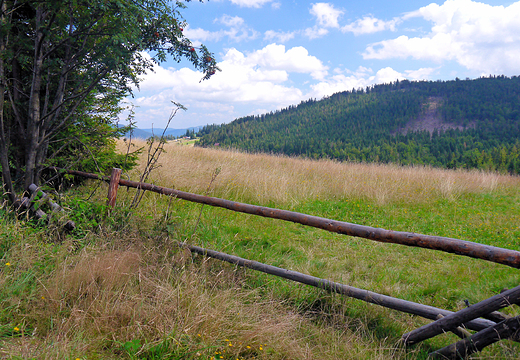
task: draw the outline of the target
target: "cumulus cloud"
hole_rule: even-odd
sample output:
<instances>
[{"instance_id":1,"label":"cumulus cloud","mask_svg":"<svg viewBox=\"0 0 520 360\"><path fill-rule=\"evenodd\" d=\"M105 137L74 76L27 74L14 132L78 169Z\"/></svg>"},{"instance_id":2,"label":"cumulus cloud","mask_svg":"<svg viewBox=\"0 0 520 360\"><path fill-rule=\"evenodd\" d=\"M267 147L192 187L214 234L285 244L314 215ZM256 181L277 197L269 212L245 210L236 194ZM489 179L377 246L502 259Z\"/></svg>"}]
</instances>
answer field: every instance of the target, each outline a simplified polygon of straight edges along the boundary
<instances>
[{"instance_id":1,"label":"cumulus cloud","mask_svg":"<svg viewBox=\"0 0 520 360\"><path fill-rule=\"evenodd\" d=\"M431 60L437 62L444 60L451 60L457 57L463 50L464 44L454 40L451 34L439 33L430 37L420 38L417 37L413 38L403 35L395 39L382 41L368 46L363 56L366 59L375 59L404 58L411 57L420 60Z\"/></svg>"},{"instance_id":2,"label":"cumulus cloud","mask_svg":"<svg viewBox=\"0 0 520 360\"><path fill-rule=\"evenodd\" d=\"M225 32L221 31L213 32L199 28L192 28L189 26L184 30L184 34L193 41L200 41L204 42L209 41L217 41L221 39L225 36Z\"/></svg>"},{"instance_id":3,"label":"cumulus cloud","mask_svg":"<svg viewBox=\"0 0 520 360\"><path fill-rule=\"evenodd\" d=\"M433 3L418 10L405 15L403 19L418 17L422 18L432 23L431 32L424 37L414 37L400 36L394 39L386 40L369 45L362 56L367 59L412 58L420 60L430 60L439 62L452 60L469 69L481 72L482 74L497 73L512 75L520 72L520 20L520 1L507 6L494 6L469 0L449 0L441 5Z\"/></svg>"},{"instance_id":4,"label":"cumulus cloud","mask_svg":"<svg viewBox=\"0 0 520 360\"><path fill-rule=\"evenodd\" d=\"M313 26L315 27L305 29L303 32L303 34L307 37L312 40L313 39L319 38L327 34L328 34L329 31L325 28L321 28L317 26Z\"/></svg>"},{"instance_id":5,"label":"cumulus cloud","mask_svg":"<svg viewBox=\"0 0 520 360\"><path fill-rule=\"evenodd\" d=\"M412 80L424 80L431 79L433 74L440 69L438 68L434 68L428 67L426 68L420 68L416 70L406 70L404 73L406 74L406 78Z\"/></svg>"},{"instance_id":6,"label":"cumulus cloud","mask_svg":"<svg viewBox=\"0 0 520 360\"><path fill-rule=\"evenodd\" d=\"M313 56L303 47L295 47L287 49L284 45L271 44L250 53L244 53L234 48L228 49L218 65L222 72L218 72L208 81L199 82L202 77L201 73L188 68L166 68L156 64L154 71L146 74L141 83L141 91L133 102L140 107L138 120L143 121L159 117L160 112L162 120L166 118L171 108L171 101L177 101L204 114L213 119L210 123L230 121L234 118L234 108L240 104L253 104L271 109L285 107L307 98L302 90L293 86L289 80L291 73L307 74L314 79L323 79L327 74L328 69L320 60ZM205 120L197 120L196 112L188 111L192 121L198 121L194 125L209 123Z\"/></svg>"},{"instance_id":7,"label":"cumulus cloud","mask_svg":"<svg viewBox=\"0 0 520 360\"><path fill-rule=\"evenodd\" d=\"M285 46L272 43L263 48L252 53L248 56L249 61L264 67L267 69L282 69L289 72L306 73L310 74L314 79L320 79L327 75L328 68L317 58L309 54L306 48L299 46L286 50Z\"/></svg>"},{"instance_id":8,"label":"cumulus cloud","mask_svg":"<svg viewBox=\"0 0 520 360\"><path fill-rule=\"evenodd\" d=\"M370 68L359 66L355 71L343 70L338 68L334 69L335 75L326 78L318 83L311 85L311 91L308 97L319 98L331 95L338 92L355 89L365 88L377 84L394 82L398 80L408 79L413 80L428 80L432 73L438 69L432 68L423 68L416 70L407 70L402 73L397 71L390 67L383 68L375 72Z\"/></svg>"},{"instance_id":9,"label":"cumulus cloud","mask_svg":"<svg viewBox=\"0 0 520 360\"><path fill-rule=\"evenodd\" d=\"M245 40L251 40L256 38L260 35L258 32L248 26L245 22L243 18L236 16L223 15L223 16L214 20L214 23L225 25L226 29L222 29L217 31L209 31L199 28L192 29L191 27L187 27L184 32L186 36L196 42L214 41L218 41L226 37L235 42L239 42Z\"/></svg>"},{"instance_id":10,"label":"cumulus cloud","mask_svg":"<svg viewBox=\"0 0 520 360\"><path fill-rule=\"evenodd\" d=\"M241 7L258 8L262 7L263 5L272 1L273 0L230 0L231 2L232 3Z\"/></svg>"},{"instance_id":11,"label":"cumulus cloud","mask_svg":"<svg viewBox=\"0 0 520 360\"><path fill-rule=\"evenodd\" d=\"M336 9L332 4L328 3L316 3L311 6L310 13L315 16L320 26L328 28L339 28L338 18L343 14L343 11Z\"/></svg>"},{"instance_id":12,"label":"cumulus cloud","mask_svg":"<svg viewBox=\"0 0 520 360\"><path fill-rule=\"evenodd\" d=\"M311 97L317 98L321 98L332 95L332 94L348 90L363 88L375 83L377 74L373 75L372 69L360 66L359 68L354 71L335 69L336 74L326 79L311 86Z\"/></svg>"},{"instance_id":13,"label":"cumulus cloud","mask_svg":"<svg viewBox=\"0 0 520 360\"><path fill-rule=\"evenodd\" d=\"M231 16L226 14L219 18L214 21L219 22L229 27L238 27L243 25L244 21L241 17L237 16Z\"/></svg>"},{"instance_id":14,"label":"cumulus cloud","mask_svg":"<svg viewBox=\"0 0 520 360\"><path fill-rule=\"evenodd\" d=\"M401 80L405 79L405 76L399 72L395 70L390 67L386 67L384 68L379 70L372 81L376 84L383 83L389 83L394 82L397 80Z\"/></svg>"},{"instance_id":15,"label":"cumulus cloud","mask_svg":"<svg viewBox=\"0 0 520 360\"><path fill-rule=\"evenodd\" d=\"M338 19L344 12L335 8L332 4L328 3L313 3L309 11L309 12L316 20L316 24L312 27L303 30L302 34L310 39L314 39L322 37L329 33L329 28L339 28L339 24Z\"/></svg>"},{"instance_id":16,"label":"cumulus cloud","mask_svg":"<svg viewBox=\"0 0 520 360\"><path fill-rule=\"evenodd\" d=\"M342 91L363 88L374 84L392 82L398 79L426 79L437 69L425 68L400 72L388 67L375 71L362 65L353 71L336 67L330 74L327 66L318 58L310 54L306 48L300 46L288 48L283 45L273 43L252 52L245 52L232 48L227 50L218 65L223 71L217 73L208 81L199 82L202 77L201 73L186 67L179 68L156 65L153 72L147 73L141 83L141 92L137 92L133 103L139 107L135 112L141 128L149 127L153 121L158 126L167 119L172 107L171 101L177 101L188 107L188 112L179 114L172 125L179 128L203 124L228 122L255 109L277 109L289 106L309 98L321 98ZM308 76L307 85L296 86L290 78L296 73Z\"/></svg>"},{"instance_id":17,"label":"cumulus cloud","mask_svg":"<svg viewBox=\"0 0 520 360\"><path fill-rule=\"evenodd\" d=\"M264 33L264 40L271 41L275 40L275 42L282 43L284 43L294 38L296 34L296 32L279 32L271 30L269 30Z\"/></svg>"},{"instance_id":18,"label":"cumulus cloud","mask_svg":"<svg viewBox=\"0 0 520 360\"><path fill-rule=\"evenodd\" d=\"M351 32L355 35L368 34L387 30L396 31L396 26L401 20L397 18L389 21L380 20L371 16L366 16L361 19L356 20L356 21L344 26L341 28L342 32Z\"/></svg>"}]
</instances>

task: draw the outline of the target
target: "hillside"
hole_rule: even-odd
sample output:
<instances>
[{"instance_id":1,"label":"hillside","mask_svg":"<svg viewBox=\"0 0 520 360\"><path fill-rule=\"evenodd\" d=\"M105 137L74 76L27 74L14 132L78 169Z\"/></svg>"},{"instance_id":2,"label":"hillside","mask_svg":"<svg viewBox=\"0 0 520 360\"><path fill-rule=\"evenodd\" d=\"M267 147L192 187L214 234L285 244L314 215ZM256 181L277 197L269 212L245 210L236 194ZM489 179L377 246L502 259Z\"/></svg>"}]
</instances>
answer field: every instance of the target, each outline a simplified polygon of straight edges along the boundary
<instances>
[{"instance_id":1,"label":"hillside","mask_svg":"<svg viewBox=\"0 0 520 360\"><path fill-rule=\"evenodd\" d=\"M234 148L246 151L275 153L313 158L330 158L340 160L403 164L425 164L447 168L474 168L513 173L520 173L520 77L507 77L502 76L467 80L418 82L402 81L339 93L319 101L312 99L276 112L262 115L239 118L227 125L208 125L199 132L202 137L199 146L216 146Z\"/></svg>"}]
</instances>

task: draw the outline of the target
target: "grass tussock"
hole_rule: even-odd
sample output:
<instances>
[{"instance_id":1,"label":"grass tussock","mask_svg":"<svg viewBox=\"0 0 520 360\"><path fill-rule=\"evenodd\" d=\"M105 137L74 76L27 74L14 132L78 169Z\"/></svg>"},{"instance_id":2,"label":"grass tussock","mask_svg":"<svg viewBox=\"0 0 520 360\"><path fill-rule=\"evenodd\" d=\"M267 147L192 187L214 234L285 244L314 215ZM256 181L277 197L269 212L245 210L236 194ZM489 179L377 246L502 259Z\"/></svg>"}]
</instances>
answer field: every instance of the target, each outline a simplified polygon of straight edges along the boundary
<instances>
[{"instance_id":1,"label":"grass tussock","mask_svg":"<svg viewBox=\"0 0 520 360\"><path fill-rule=\"evenodd\" d=\"M116 210L105 209L106 185L89 184L63 196L62 202L79 228L74 233L63 233L57 226L45 227L28 219L14 217L5 207L0 209L0 359L310 359L426 359L429 352L458 340L448 333L406 349L399 346L399 336L429 321L195 255L178 247L179 240L388 295L451 310L463 309L465 300L475 303L518 284L517 270L487 262L421 249L381 243L333 234L295 224L241 214L147 193L137 208L129 208L134 192L120 187ZM377 227L453 237L514 249L520 249L519 177L472 171L448 171L424 167L401 167L390 165L341 163L328 160L319 161L191 147L168 143L160 160L161 167L152 172L149 182L192 192L280 208ZM474 358L515 359L520 354L518 345L504 341L487 349ZM139 168L129 175L133 181L138 179ZM518 316L515 306L503 311ZM213 182L214 169L221 169Z\"/></svg>"}]
</instances>

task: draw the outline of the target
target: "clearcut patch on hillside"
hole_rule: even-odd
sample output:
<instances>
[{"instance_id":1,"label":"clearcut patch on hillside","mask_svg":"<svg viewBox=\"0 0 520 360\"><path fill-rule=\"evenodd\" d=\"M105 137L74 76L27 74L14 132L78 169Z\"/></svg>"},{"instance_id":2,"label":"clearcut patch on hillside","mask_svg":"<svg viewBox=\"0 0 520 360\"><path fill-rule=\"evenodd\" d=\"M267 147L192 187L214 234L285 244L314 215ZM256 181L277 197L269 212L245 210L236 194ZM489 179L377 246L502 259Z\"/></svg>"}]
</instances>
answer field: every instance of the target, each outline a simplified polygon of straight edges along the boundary
<instances>
[{"instance_id":1,"label":"clearcut patch on hillside","mask_svg":"<svg viewBox=\"0 0 520 360\"><path fill-rule=\"evenodd\" d=\"M423 104L423 110L417 119L410 121L404 128L400 130L401 134L405 135L410 132L423 131L428 131L431 135L436 130L443 132L452 129L464 130L472 128L475 128L476 124L474 121L468 123L467 126L451 122L447 122L443 120L442 115L439 110L443 100L441 97L429 97L427 102Z\"/></svg>"}]
</instances>

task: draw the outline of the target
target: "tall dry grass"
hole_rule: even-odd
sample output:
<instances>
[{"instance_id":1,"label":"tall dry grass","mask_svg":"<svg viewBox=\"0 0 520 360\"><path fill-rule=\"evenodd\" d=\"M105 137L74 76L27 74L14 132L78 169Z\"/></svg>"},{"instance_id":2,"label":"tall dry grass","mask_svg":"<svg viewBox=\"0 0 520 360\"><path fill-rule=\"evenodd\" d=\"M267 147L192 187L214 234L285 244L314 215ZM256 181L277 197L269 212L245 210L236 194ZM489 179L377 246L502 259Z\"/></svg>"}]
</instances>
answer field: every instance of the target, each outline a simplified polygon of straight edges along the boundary
<instances>
[{"instance_id":1,"label":"tall dry grass","mask_svg":"<svg viewBox=\"0 0 520 360\"><path fill-rule=\"evenodd\" d=\"M131 358L122 345L136 339L140 341L135 358L166 340L181 359L183 350L193 358L210 359L216 351L227 351L226 359L367 359L412 358L419 353L424 359L424 348L399 349L390 321L402 330L417 327L417 319L368 305L359 313L360 305L349 299L339 300L324 293L309 295L310 305L305 298L309 288L296 285L290 288L291 296L281 302L267 280L252 288L250 273L222 263L192 256L176 248L177 238L157 235L147 229L146 217L151 228L163 220L163 210L154 211L154 197L149 197L136 212L146 213L131 220L140 223L124 227L124 231L101 230L91 234L79 251L74 239L69 238L59 247L43 242L44 232L25 236L8 250L5 260L14 263L0 273L0 286L12 289L2 304L14 314L11 326L20 327L20 336L0 338L0 358L74 359ZM327 160L312 160L184 146L168 143L160 160L161 167L152 173L150 181L161 185L198 193L206 193L215 169L222 169L211 187L211 195L247 202L293 206L315 199L324 200L368 199L376 203L425 202L441 198L453 200L467 193L502 191L518 191L519 177L474 171L448 171L425 167L402 167L390 165L343 163ZM384 245L347 242L338 238L309 234L303 244L282 227L271 229L273 249L282 237L289 252L275 255L282 261L286 258L293 269L317 275L326 271L326 276L345 283L357 282L361 287L401 296L419 290L423 276L418 275L417 281L400 280L401 273L437 269L445 270L448 261L434 261L423 253L381 250ZM458 272L484 272L486 268L471 268L468 261L460 263ZM302 254L303 261L290 263L291 252ZM260 223L248 225L254 233L264 225ZM454 272L441 274L443 284ZM141 168L129 174L134 181ZM238 237L245 241L249 237L247 231ZM291 301L303 301L303 309ZM435 276L432 281L435 286L441 281ZM422 301L433 301L427 294ZM374 273L378 266L385 269Z\"/></svg>"},{"instance_id":2,"label":"tall dry grass","mask_svg":"<svg viewBox=\"0 0 520 360\"><path fill-rule=\"evenodd\" d=\"M248 154L235 151L184 146L171 142L165 146L166 153L159 160L161 167L154 172L151 177L152 181L163 186L176 188L197 193L204 193L207 189L211 176L215 169L220 168L221 172L213 185L213 195L225 197L229 196L238 201L246 200L261 204L272 202L294 205L310 199L329 200L333 199L342 200L364 198L383 204L403 201L412 202L424 202L433 199L444 198L452 200L465 193L491 192L498 188L513 189L520 185L520 177L474 170L447 170L424 166L408 166L339 162L331 160L314 160L264 154ZM137 141L136 146L145 146L144 141Z\"/></svg>"},{"instance_id":3,"label":"tall dry grass","mask_svg":"<svg viewBox=\"0 0 520 360\"><path fill-rule=\"evenodd\" d=\"M222 353L225 359L339 359L348 353L352 359L361 358L385 359L388 355L387 345L373 346L380 340L372 336L368 328L359 324L349 324L350 320L338 315L326 327L316 323L309 317L293 311L291 307L262 294L262 289L252 289L245 285L245 272L223 263L199 257L194 260L189 252L163 250L176 248L175 243L166 241L158 246L141 238L132 245L109 236L108 242L83 248L78 254L64 249L55 255L56 267L51 273L38 276L38 291L32 298L20 324L21 337L0 339L0 358L33 359L89 359L138 358L151 348L166 341L172 349L172 355L159 358L185 359L215 359L215 353ZM29 244L20 244L10 254L20 259L17 272L38 264L36 249L29 249L32 256L22 257L22 253ZM139 346L133 354L126 353L123 344L139 339ZM23 299L13 299L13 305L23 303ZM396 346L394 353L404 352ZM29 324L33 329L27 333Z\"/></svg>"}]
</instances>

